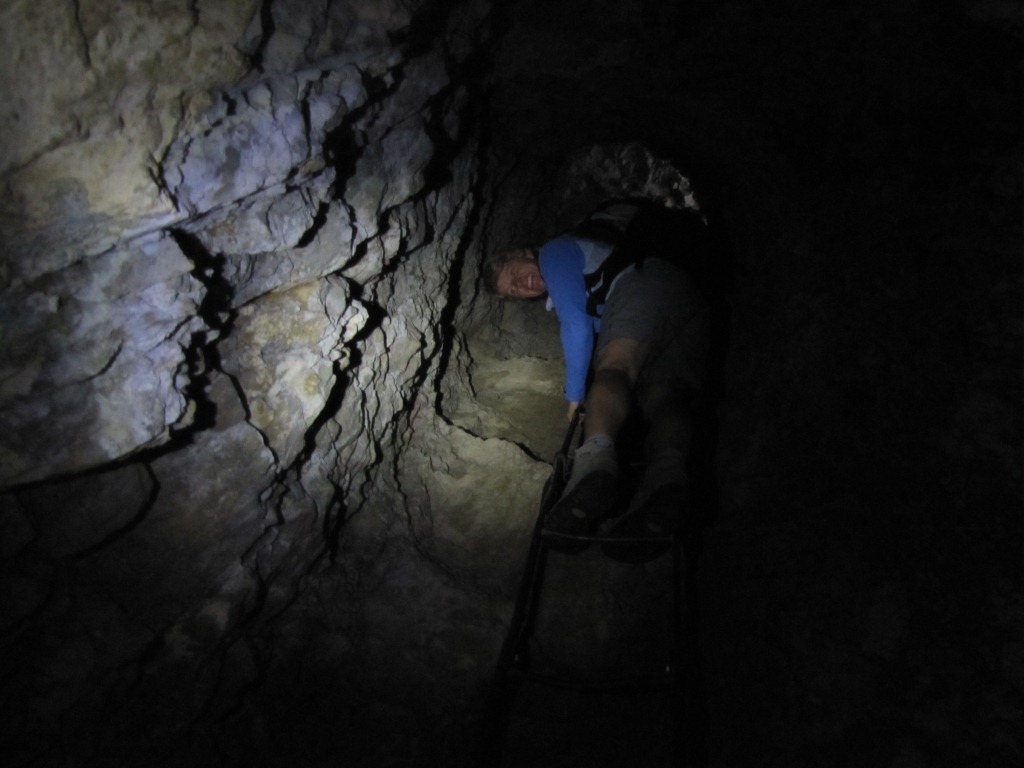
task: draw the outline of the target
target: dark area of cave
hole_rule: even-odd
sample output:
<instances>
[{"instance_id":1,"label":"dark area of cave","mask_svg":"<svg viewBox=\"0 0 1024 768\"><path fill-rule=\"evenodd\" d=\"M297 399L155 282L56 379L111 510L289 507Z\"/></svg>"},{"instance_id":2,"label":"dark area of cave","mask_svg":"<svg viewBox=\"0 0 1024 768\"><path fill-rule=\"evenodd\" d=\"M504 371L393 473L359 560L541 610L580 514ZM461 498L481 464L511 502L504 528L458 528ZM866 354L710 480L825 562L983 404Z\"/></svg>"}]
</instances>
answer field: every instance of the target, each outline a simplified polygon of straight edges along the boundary
<instances>
[{"instance_id":1,"label":"dark area of cave","mask_svg":"<svg viewBox=\"0 0 1024 768\"><path fill-rule=\"evenodd\" d=\"M675 720L656 697L598 696L540 688L526 689L510 719L502 765L1018 766L1024 759L1022 268L1022 13L1015 3L986 0L812 2L511 0L401 3L264 1L235 12L165 3L147 20L118 4L10 3L4 34L3 260L0 536L0 754L14 766L473 766L488 683L508 621L540 489L564 427L556 330L541 306L502 304L480 293L478 264L487 251L553 235L598 194L573 182L573 169L653 186L652 159L689 181L702 209L727 241L731 278L709 454L720 498L698 547L688 550L689 709ZM627 669L657 653L667 562L616 570L592 552L553 564L550 651L565 653L582 673ZM116 181L108 190L82 170L91 164ZM56 80L70 61L85 74Z\"/></svg>"}]
</instances>

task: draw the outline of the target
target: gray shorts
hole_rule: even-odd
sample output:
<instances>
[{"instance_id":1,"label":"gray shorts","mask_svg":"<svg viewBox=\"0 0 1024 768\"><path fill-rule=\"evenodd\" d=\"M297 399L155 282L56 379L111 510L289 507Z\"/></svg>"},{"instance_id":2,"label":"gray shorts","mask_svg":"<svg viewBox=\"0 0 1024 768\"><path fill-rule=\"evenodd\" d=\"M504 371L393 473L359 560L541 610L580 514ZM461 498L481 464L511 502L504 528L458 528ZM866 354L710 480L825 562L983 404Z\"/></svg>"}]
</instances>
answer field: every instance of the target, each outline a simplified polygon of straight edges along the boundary
<instances>
[{"instance_id":1,"label":"gray shorts","mask_svg":"<svg viewBox=\"0 0 1024 768\"><path fill-rule=\"evenodd\" d=\"M637 388L641 390L653 384L695 391L702 389L705 383L709 336L709 307L685 272L660 261L652 259L643 264L640 270L624 273L614 286L605 306L597 346L598 350L614 339L630 339L644 343L645 357L641 364Z\"/></svg>"}]
</instances>

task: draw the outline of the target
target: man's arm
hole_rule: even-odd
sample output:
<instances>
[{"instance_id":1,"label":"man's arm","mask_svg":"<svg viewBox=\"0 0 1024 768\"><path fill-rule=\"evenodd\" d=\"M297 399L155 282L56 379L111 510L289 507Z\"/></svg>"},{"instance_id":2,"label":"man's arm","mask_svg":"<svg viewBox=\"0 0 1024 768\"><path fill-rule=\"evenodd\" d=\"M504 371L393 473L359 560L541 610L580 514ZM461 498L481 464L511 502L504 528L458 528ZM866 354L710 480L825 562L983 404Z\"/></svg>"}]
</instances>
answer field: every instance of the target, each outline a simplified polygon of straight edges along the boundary
<instances>
[{"instance_id":1,"label":"man's arm","mask_svg":"<svg viewBox=\"0 0 1024 768\"><path fill-rule=\"evenodd\" d=\"M561 339L566 368L565 377L565 395L569 403L569 417L584 398L586 378L592 356L594 320L586 311L586 292L583 275L585 260L583 252L574 241L568 238L559 238L548 243L541 249L538 262L549 294L559 319Z\"/></svg>"}]
</instances>

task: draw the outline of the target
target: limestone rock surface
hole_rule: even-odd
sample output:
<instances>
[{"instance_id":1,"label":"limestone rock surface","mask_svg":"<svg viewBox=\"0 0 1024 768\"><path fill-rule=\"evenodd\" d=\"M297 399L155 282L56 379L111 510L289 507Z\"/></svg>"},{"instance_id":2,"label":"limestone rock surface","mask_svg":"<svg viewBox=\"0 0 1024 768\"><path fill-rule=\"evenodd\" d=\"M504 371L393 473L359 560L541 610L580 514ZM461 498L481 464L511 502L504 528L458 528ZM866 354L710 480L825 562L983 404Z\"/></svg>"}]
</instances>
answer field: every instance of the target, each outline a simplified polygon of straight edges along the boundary
<instances>
[{"instance_id":1,"label":"limestone rock surface","mask_svg":"<svg viewBox=\"0 0 1024 768\"><path fill-rule=\"evenodd\" d=\"M4 288L2 310L4 344L0 356L3 408L0 412L0 482L9 485L90 467L166 441L173 427L186 427L192 419L184 389L187 379L187 351L194 336L208 330L198 312L204 293L202 282L193 275L194 266L170 236L156 232L35 281Z\"/></svg>"},{"instance_id":2,"label":"limestone rock surface","mask_svg":"<svg viewBox=\"0 0 1024 768\"><path fill-rule=\"evenodd\" d=\"M218 751L216 726L262 677L285 672L257 646L295 647L327 593L342 593L343 633L364 634L357 650L334 657L331 675L354 674L366 653L404 643L400 624L390 620L369 631L364 620L391 610L383 594L415 572L420 592L441 594L442 560L452 556L463 580L486 582L495 593L506 591L530 517L523 500L481 515L482 500L507 489L508 473L535 484L546 467L510 441L471 434L445 421L438 382L451 366L458 284L474 249L483 197L478 58L489 36L488 4L360 1L133 4L109 0L87 5L15 2L4 10L0 126L5 134L1 164L0 459L6 637L22 650L20 672L5 676L2 717L23 745L73 762L76 747L45 747L61 731L109 733L95 749L146 763L159 750L186 764ZM474 686L481 646L489 655L497 624L493 606L466 607L465 587L447 582L445 614L469 609L479 623L478 638L452 656L464 668L458 686ZM129 735L158 710L163 730L144 745ZM132 701L99 705L96 701L135 679ZM434 626L436 604L423 600L413 624ZM353 579L384 584L377 598L348 589ZM487 539L491 555L474 551L469 537ZM404 559L374 557L378 550L407 553Z\"/></svg>"}]
</instances>

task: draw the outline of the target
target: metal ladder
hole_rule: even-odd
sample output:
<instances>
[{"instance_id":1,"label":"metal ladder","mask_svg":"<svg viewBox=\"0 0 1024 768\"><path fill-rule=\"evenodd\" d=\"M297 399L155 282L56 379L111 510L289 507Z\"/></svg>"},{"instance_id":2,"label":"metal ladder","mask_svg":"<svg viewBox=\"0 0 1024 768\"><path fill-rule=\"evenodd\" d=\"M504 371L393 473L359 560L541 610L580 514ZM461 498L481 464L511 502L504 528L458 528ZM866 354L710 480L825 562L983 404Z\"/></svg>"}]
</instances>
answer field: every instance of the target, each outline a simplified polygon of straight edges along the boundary
<instances>
[{"instance_id":1,"label":"metal ladder","mask_svg":"<svg viewBox=\"0 0 1024 768\"><path fill-rule=\"evenodd\" d=\"M530 642L534 635L536 620L543 590L548 550L562 542L599 544L625 541L598 535L574 536L546 530L543 525L547 514L560 498L568 478L571 465L570 451L581 417L581 409L572 419L561 447L555 458L552 473L543 490L538 517L535 522L508 633L504 639L489 690L478 749L478 765L487 768L500 766L509 717L517 694L523 682L530 681L545 685L582 691L623 692L645 690L670 692L673 713L680 712L682 688L682 548L679 536L675 533L666 536L627 540L633 542L667 544L672 558L671 573L672 583L669 610L670 652L660 672L654 676L599 681L583 678L568 678L535 670L532 664ZM681 734L673 727L672 741L673 765L682 765Z\"/></svg>"}]
</instances>

